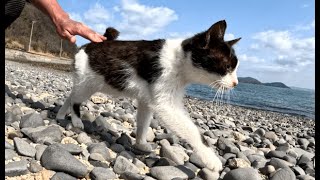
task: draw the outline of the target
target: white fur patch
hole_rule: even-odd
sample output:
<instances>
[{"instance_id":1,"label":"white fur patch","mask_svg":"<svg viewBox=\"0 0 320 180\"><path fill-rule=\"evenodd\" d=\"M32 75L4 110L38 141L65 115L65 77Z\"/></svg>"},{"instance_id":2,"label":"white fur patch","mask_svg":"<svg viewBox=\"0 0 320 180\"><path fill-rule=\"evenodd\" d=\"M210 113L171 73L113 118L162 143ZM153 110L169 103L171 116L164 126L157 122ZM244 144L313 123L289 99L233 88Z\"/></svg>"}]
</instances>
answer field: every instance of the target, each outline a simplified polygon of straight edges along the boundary
<instances>
[{"instance_id":1,"label":"white fur patch","mask_svg":"<svg viewBox=\"0 0 320 180\"><path fill-rule=\"evenodd\" d=\"M77 73L81 74L85 74L85 73L89 66L88 65L88 56L85 52L84 49L81 49L75 56L75 68Z\"/></svg>"}]
</instances>

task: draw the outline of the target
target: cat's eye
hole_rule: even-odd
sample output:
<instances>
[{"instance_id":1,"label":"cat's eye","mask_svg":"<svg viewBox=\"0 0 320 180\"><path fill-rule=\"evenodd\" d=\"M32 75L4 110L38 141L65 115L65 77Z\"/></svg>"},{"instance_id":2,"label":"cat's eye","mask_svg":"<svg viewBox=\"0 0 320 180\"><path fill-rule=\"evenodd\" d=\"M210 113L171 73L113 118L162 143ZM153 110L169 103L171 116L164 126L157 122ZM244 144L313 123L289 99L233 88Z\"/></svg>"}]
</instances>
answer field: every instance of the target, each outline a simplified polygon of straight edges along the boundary
<instances>
[{"instance_id":1,"label":"cat's eye","mask_svg":"<svg viewBox=\"0 0 320 180\"><path fill-rule=\"evenodd\" d=\"M228 71L229 70L231 69L231 65L227 65L226 67Z\"/></svg>"}]
</instances>

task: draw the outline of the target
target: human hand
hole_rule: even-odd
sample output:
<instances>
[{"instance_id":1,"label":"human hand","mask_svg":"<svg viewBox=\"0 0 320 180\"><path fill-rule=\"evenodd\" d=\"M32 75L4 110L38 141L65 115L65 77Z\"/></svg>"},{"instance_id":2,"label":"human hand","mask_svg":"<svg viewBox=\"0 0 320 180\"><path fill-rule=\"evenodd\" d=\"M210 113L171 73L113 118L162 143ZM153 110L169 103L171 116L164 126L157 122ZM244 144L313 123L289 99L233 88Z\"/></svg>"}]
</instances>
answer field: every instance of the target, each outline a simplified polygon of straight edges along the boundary
<instances>
[{"instance_id":1,"label":"human hand","mask_svg":"<svg viewBox=\"0 0 320 180\"><path fill-rule=\"evenodd\" d=\"M63 38L68 40L72 43L76 43L76 39L75 35L79 35L93 42L103 42L101 41L108 39L94 31L84 24L73 20L68 17L64 17L66 18L61 18L53 22L55 23L57 33Z\"/></svg>"}]
</instances>

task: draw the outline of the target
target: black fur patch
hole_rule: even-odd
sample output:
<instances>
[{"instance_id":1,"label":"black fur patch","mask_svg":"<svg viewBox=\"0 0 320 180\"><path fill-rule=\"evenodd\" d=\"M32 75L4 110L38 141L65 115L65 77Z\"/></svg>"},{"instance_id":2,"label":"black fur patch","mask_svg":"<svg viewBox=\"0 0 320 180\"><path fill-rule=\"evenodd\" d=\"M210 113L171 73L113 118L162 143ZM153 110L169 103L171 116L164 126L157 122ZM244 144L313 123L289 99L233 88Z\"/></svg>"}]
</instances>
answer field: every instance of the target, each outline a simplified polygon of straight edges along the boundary
<instances>
[{"instance_id":1,"label":"black fur patch","mask_svg":"<svg viewBox=\"0 0 320 180\"><path fill-rule=\"evenodd\" d=\"M165 41L163 40L143 41L107 41L109 40L99 43L91 43L86 46L85 51L89 57L89 64L92 69L99 74L104 76L106 83L119 90L124 90L127 84L127 80L131 75L132 71L138 73L136 74L149 83L153 83L161 74L163 68L160 66L159 57L159 53L162 48Z\"/></svg>"},{"instance_id":2,"label":"black fur patch","mask_svg":"<svg viewBox=\"0 0 320 180\"><path fill-rule=\"evenodd\" d=\"M76 115L80 118L80 104L76 103L74 104L73 105L73 109Z\"/></svg>"}]
</instances>

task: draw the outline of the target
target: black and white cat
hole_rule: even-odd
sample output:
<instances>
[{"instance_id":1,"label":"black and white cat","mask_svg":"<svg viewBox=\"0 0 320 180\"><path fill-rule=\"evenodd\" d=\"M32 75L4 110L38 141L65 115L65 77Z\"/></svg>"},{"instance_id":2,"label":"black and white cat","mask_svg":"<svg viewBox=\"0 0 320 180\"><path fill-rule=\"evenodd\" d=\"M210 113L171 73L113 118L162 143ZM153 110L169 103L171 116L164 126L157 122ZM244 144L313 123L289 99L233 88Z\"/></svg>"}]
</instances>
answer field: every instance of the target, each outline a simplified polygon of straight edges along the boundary
<instances>
[{"instance_id":1,"label":"black and white cat","mask_svg":"<svg viewBox=\"0 0 320 180\"><path fill-rule=\"evenodd\" d=\"M226 26L226 22L223 20L212 25L208 30L187 39L162 39L147 41L143 40L137 41L125 41L115 40L120 32L112 28L107 29L105 35L109 40L99 43L90 43L83 46L75 56L74 68L75 68L73 88L71 94L67 99L57 115L57 119L64 119L70 106L72 122L73 126L83 128L83 124L80 118L80 104L96 92L106 93L117 96L126 96L138 99L137 126L136 147L147 151L151 151L151 146L147 144L146 137L147 131L154 112L159 117L162 125L169 129L188 142L206 165L210 169L218 173L222 168L222 164L219 159L212 150L203 143L201 136L196 126L189 117L184 107L183 100L185 86L190 83L195 83L208 84L215 83L226 88L232 88L238 84L236 73L239 63L232 47L241 38L225 42L224 37Z\"/></svg>"}]
</instances>

